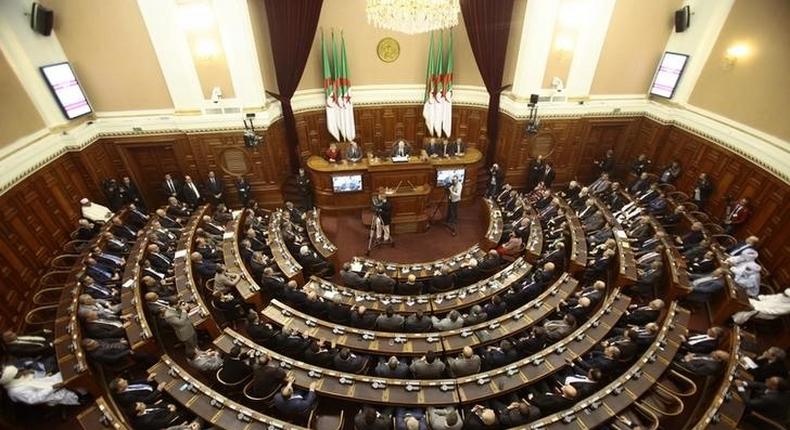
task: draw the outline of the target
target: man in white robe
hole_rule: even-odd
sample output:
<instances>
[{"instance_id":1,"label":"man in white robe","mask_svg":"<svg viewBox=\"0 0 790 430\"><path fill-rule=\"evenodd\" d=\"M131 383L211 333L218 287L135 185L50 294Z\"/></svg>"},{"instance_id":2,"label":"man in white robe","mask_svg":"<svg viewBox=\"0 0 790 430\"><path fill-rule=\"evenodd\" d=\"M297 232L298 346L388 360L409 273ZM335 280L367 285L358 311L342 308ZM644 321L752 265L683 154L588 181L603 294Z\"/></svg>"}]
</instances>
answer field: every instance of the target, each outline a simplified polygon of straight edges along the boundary
<instances>
[{"instance_id":1,"label":"man in white robe","mask_svg":"<svg viewBox=\"0 0 790 430\"><path fill-rule=\"evenodd\" d=\"M790 314L790 287L781 293L765 295L760 295L756 298L750 298L749 300L753 310L739 312L733 315L733 320L738 324L743 324L751 318L755 318L769 320L778 318Z\"/></svg>"},{"instance_id":2,"label":"man in white robe","mask_svg":"<svg viewBox=\"0 0 790 430\"><path fill-rule=\"evenodd\" d=\"M57 405L80 405L79 396L74 392L60 387L63 381L60 372L47 377L43 372L21 371L13 366L5 366L0 377L0 383L5 389L10 400L31 405L46 404L50 406Z\"/></svg>"},{"instance_id":3,"label":"man in white robe","mask_svg":"<svg viewBox=\"0 0 790 430\"><path fill-rule=\"evenodd\" d=\"M105 223L111 219L114 214L106 207L92 202L86 198L80 199L82 217L91 221L98 223Z\"/></svg>"},{"instance_id":4,"label":"man in white robe","mask_svg":"<svg viewBox=\"0 0 790 430\"><path fill-rule=\"evenodd\" d=\"M748 262L731 268L731 272L735 283L743 289L749 297L757 297L760 291L761 271L761 266L754 262Z\"/></svg>"}]
</instances>

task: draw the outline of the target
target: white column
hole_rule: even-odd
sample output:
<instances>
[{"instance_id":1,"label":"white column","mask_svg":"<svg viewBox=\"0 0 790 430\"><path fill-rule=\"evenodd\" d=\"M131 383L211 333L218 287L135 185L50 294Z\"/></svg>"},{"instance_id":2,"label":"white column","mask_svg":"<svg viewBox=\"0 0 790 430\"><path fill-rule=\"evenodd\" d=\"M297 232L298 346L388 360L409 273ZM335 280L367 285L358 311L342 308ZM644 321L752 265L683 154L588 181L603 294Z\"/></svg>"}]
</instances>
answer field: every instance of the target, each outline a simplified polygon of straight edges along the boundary
<instances>
[{"instance_id":1,"label":"white column","mask_svg":"<svg viewBox=\"0 0 790 430\"><path fill-rule=\"evenodd\" d=\"M601 51L609 26L616 0L587 0L586 15L581 21L581 25L578 30L574 52L569 71L565 94L570 97L585 97L589 95L592 83L598 63Z\"/></svg>"},{"instance_id":2,"label":"white column","mask_svg":"<svg viewBox=\"0 0 790 430\"><path fill-rule=\"evenodd\" d=\"M137 0L139 6L166 82L176 112L193 112L201 109L204 104L204 99L198 76L185 34L179 25L178 12L178 6L174 0Z\"/></svg>"},{"instance_id":3,"label":"white column","mask_svg":"<svg viewBox=\"0 0 790 430\"><path fill-rule=\"evenodd\" d=\"M30 2L25 0L1 0L0 5L0 49L18 78L47 127L51 128L65 124L67 121L39 69L41 66L68 61L54 31L50 36L44 36L34 32L30 27L30 6Z\"/></svg>"},{"instance_id":4,"label":"white column","mask_svg":"<svg viewBox=\"0 0 790 430\"><path fill-rule=\"evenodd\" d=\"M560 3L560 0L530 0L527 4L520 42L512 92L517 99L528 99L531 94L538 93L541 89L547 62L551 49L551 44Z\"/></svg>"},{"instance_id":5,"label":"white column","mask_svg":"<svg viewBox=\"0 0 790 430\"><path fill-rule=\"evenodd\" d=\"M242 108L261 109L265 104L265 92L254 39L249 12L246 0L213 0L213 7L234 89L235 94Z\"/></svg>"},{"instance_id":6,"label":"white column","mask_svg":"<svg viewBox=\"0 0 790 430\"><path fill-rule=\"evenodd\" d=\"M691 10L690 25L688 29L682 33L672 32L669 39L665 50L689 55L689 59L672 100L682 104L687 102L706 63L730 12L735 0L719 0L715 1L701 0L686 0L683 5L689 5Z\"/></svg>"}]
</instances>

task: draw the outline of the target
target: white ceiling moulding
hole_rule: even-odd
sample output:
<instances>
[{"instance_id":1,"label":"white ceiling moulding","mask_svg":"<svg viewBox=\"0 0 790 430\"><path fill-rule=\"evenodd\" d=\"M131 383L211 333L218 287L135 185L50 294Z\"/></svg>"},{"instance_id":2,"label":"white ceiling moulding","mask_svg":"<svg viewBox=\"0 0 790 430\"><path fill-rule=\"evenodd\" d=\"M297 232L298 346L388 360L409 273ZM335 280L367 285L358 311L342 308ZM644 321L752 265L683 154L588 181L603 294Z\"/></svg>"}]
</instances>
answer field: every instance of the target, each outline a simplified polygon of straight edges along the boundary
<instances>
[{"instance_id":1,"label":"white ceiling moulding","mask_svg":"<svg viewBox=\"0 0 790 430\"><path fill-rule=\"evenodd\" d=\"M78 151L101 137L137 136L178 133L241 132L243 128L241 112L215 114L177 115L167 109L130 112L98 112L95 120L84 123L60 134L50 134L44 129L3 147L0 152L0 195L15 184L67 151ZM539 103L539 118L623 117L644 115L661 123L674 125L710 140L754 162L790 185L790 143L747 126L699 109L691 109L659 103L638 95L605 97L598 96L583 103L571 102ZM422 85L380 85L353 87L354 104L358 106L419 105L423 103L424 89ZM488 94L483 87L455 86L454 104L486 108L488 101ZM297 92L292 101L296 113L323 109L325 100L321 89ZM501 100L501 112L517 119L526 119L529 111L527 102L504 93ZM267 128L281 117L280 103L270 103L267 108L256 112L256 127Z\"/></svg>"}]
</instances>

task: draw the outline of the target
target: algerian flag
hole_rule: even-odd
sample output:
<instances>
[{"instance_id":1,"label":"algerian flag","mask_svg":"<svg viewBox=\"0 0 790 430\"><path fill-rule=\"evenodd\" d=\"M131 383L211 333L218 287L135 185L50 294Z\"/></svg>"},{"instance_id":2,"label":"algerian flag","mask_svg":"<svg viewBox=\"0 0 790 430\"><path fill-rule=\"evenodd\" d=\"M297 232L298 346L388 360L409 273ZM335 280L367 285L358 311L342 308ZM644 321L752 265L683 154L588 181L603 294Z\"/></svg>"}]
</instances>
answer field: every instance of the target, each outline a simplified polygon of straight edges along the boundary
<instances>
[{"instance_id":1,"label":"algerian flag","mask_svg":"<svg viewBox=\"0 0 790 430\"><path fill-rule=\"evenodd\" d=\"M330 60L324 40L323 29L321 38L322 48L323 72L323 84L325 93L326 115L327 129L337 142L340 138L338 126L338 107L336 102L335 81L332 75L332 70L330 64Z\"/></svg>"},{"instance_id":2,"label":"algerian flag","mask_svg":"<svg viewBox=\"0 0 790 430\"><path fill-rule=\"evenodd\" d=\"M353 105L351 99L350 74L347 62L347 58L344 37L341 31L341 73L339 77L340 87L339 102L340 100L340 115L342 119L342 127L340 130L346 141L352 141L355 137L355 124L353 110Z\"/></svg>"},{"instance_id":3,"label":"algerian flag","mask_svg":"<svg viewBox=\"0 0 790 430\"><path fill-rule=\"evenodd\" d=\"M341 66L334 35L334 30L332 33L333 66L334 72L334 88L335 96L334 101L337 108L336 122L338 131L342 134L345 128L345 119L343 115L341 103L342 103L341 90ZM339 142L342 139L338 139Z\"/></svg>"},{"instance_id":4,"label":"algerian flag","mask_svg":"<svg viewBox=\"0 0 790 430\"><path fill-rule=\"evenodd\" d=\"M447 59L447 67L444 76L444 83L443 87L444 91L443 98L443 111L442 128L446 136L449 138L452 131L452 110L453 88L453 42L452 31L450 31L450 35Z\"/></svg>"},{"instance_id":5,"label":"algerian flag","mask_svg":"<svg viewBox=\"0 0 790 430\"><path fill-rule=\"evenodd\" d=\"M438 49L436 52L436 58L435 62L437 69L434 75L434 91L433 96L436 101L434 106L433 119L433 125L434 135L441 137L442 131L442 125L444 104L442 96L444 92L443 59L443 31L440 31Z\"/></svg>"},{"instance_id":6,"label":"algerian flag","mask_svg":"<svg viewBox=\"0 0 790 430\"><path fill-rule=\"evenodd\" d=\"M434 83L434 57L433 53L434 49L433 42L433 31L432 33L429 47L428 62L426 73L426 84L424 102L423 115L428 133L429 135L434 135L434 131L433 127L434 121L435 101L434 94L435 90Z\"/></svg>"}]
</instances>

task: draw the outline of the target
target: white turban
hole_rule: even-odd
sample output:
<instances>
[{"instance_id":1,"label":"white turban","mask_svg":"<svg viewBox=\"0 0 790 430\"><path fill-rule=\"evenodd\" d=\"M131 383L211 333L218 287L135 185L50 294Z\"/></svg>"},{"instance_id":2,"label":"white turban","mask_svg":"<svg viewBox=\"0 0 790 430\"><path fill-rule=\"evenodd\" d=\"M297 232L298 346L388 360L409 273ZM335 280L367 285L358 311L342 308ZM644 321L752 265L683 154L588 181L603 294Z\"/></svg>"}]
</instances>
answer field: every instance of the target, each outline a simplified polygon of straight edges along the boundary
<instances>
[{"instance_id":1,"label":"white turban","mask_svg":"<svg viewBox=\"0 0 790 430\"><path fill-rule=\"evenodd\" d=\"M14 379L18 373L18 369L14 366L5 366L2 371L2 375L0 378L0 385L6 385Z\"/></svg>"}]
</instances>

